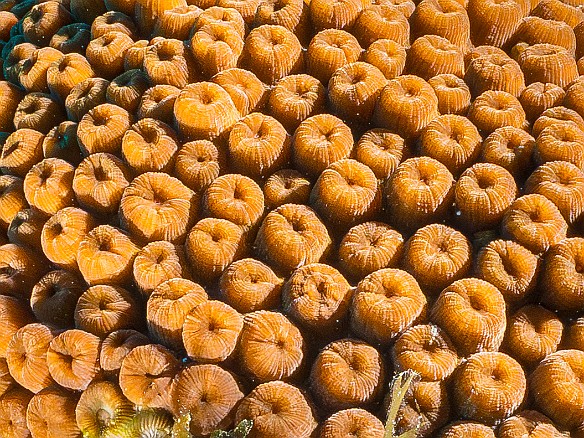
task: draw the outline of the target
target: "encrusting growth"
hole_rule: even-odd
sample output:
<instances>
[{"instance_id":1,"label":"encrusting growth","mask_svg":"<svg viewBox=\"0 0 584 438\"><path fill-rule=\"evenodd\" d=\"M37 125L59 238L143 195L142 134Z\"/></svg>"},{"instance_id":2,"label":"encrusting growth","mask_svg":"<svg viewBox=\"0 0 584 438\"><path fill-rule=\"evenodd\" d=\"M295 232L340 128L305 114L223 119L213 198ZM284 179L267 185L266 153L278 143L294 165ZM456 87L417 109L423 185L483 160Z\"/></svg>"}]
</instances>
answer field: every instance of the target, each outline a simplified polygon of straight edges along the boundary
<instances>
[{"instance_id":1,"label":"encrusting growth","mask_svg":"<svg viewBox=\"0 0 584 438\"><path fill-rule=\"evenodd\" d=\"M253 438L441 438L584 437L584 306L584 2L575 0L0 0L0 438L244 437Z\"/></svg>"}]
</instances>

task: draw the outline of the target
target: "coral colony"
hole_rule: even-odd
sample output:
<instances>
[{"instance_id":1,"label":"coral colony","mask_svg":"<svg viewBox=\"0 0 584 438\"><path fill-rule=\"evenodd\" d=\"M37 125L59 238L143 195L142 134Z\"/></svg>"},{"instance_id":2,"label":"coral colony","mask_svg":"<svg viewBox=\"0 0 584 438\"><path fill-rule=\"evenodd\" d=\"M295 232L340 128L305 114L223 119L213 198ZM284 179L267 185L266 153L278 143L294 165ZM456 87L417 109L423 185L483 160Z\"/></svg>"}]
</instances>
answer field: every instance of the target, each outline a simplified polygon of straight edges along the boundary
<instances>
[{"instance_id":1,"label":"coral colony","mask_svg":"<svg viewBox=\"0 0 584 438\"><path fill-rule=\"evenodd\" d=\"M416 438L584 437L584 0L0 0L0 438Z\"/></svg>"}]
</instances>

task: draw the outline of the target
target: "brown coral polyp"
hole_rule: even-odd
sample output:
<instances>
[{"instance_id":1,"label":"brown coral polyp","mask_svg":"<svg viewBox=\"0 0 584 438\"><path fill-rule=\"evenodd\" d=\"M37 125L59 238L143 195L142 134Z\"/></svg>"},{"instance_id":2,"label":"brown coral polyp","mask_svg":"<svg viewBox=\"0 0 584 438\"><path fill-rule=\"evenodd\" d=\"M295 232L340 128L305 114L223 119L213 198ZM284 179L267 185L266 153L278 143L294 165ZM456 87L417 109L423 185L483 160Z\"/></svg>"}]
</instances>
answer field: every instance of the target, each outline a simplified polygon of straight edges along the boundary
<instances>
[{"instance_id":1,"label":"brown coral polyp","mask_svg":"<svg viewBox=\"0 0 584 438\"><path fill-rule=\"evenodd\" d=\"M3 60L3 76L4 74L10 83L14 84L19 84L18 76L26 61L34 52L38 48L33 44L24 42L15 45L9 53L5 60Z\"/></svg>"},{"instance_id":2,"label":"brown coral polyp","mask_svg":"<svg viewBox=\"0 0 584 438\"><path fill-rule=\"evenodd\" d=\"M403 72L406 62L406 52L405 48L393 40L387 39L379 39L371 44L363 54L363 60L378 68L385 76L389 80L396 78Z\"/></svg>"},{"instance_id":3,"label":"brown coral polyp","mask_svg":"<svg viewBox=\"0 0 584 438\"><path fill-rule=\"evenodd\" d=\"M239 113L228 93L218 84L207 82L201 82L190 84L183 88L175 100L174 109L174 115L179 133L188 140L207 139L212 140L226 133L240 117Z\"/></svg>"},{"instance_id":4,"label":"brown coral polyp","mask_svg":"<svg viewBox=\"0 0 584 438\"><path fill-rule=\"evenodd\" d=\"M549 19L545 19L535 16L530 16L522 19L514 39L518 41L525 42L531 46L537 44L543 43L552 44L563 47L571 53L575 54L577 41L575 36L575 32L566 22Z\"/></svg>"},{"instance_id":5,"label":"brown coral polyp","mask_svg":"<svg viewBox=\"0 0 584 438\"><path fill-rule=\"evenodd\" d=\"M417 137L425 126L432 120L438 116L438 99L432 87L424 79L411 75L403 75L389 81L382 90L374 113L373 122L376 126L389 129L407 139L411 139Z\"/></svg>"},{"instance_id":6,"label":"brown coral polyp","mask_svg":"<svg viewBox=\"0 0 584 438\"><path fill-rule=\"evenodd\" d=\"M516 61L505 55L495 53L479 56L471 61L465 73L465 80L468 84L474 97L477 96L488 90L498 90L507 92L518 98L525 87L525 81L520 66Z\"/></svg>"},{"instance_id":7,"label":"brown coral polyp","mask_svg":"<svg viewBox=\"0 0 584 438\"><path fill-rule=\"evenodd\" d=\"M432 308L430 316L430 320L444 330L453 342L461 356L467 356L477 352L488 351L497 351L503 340L506 326L505 303L503 296L497 288L486 281L473 278L464 278L453 283L442 291Z\"/></svg>"},{"instance_id":8,"label":"brown coral polyp","mask_svg":"<svg viewBox=\"0 0 584 438\"><path fill-rule=\"evenodd\" d=\"M135 113L140 102L142 94L149 88L149 83L145 74L139 70L129 70L114 78L108 86L106 92L106 100L110 103L117 105L125 109L131 113Z\"/></svg>"},{"instance_id":9,"label":"brown coral polyp","mask_svg":"<svg viewBox=\"0 0 584 438\"><path fill-rule=\"evenodd\" d=\"M304 366L307 346L299 329L287 318L279 312L267 311L262 310L246 314L243 320L243 326L239 343L239 356L243 372L259 382L266 382L274 380L281 380L288 381L296 378Z\"/></svg>"},{"instance_id":10,"label":"brown coral polyp","mask_svg":"<svg viewBox=\"0 0 584 438\"><path fill-rule=\"evenodd\" d=\"M0 111L0 128L4 131L10 131L13 127L13 118L19 103L24 94L16 85L6 81L0 81L0 95L2 98L4 103L3 107Z\"/></svg>"},{"instance_id":11,"label":"brown coral polyp","mask_svg":"<svg viewBox=\"0 0 584 438\"><path fill-rule=\"evenodd\" d=\"M568 131L574 127L584 131L584 119L575 111L564 106L557 106L545 110L542 113L533 124L532 131L533 136L537 138L542 133L544 129L553 125L561 125L564 129Z\"/></svg>"},{"instance_id":12,"label":"brown coral polyp","mask_svg":"<svg viewBox=\"0 0 584 438\"><path fill-rule=\"evenodd\" d=\"M166 38L181 40L187 40L191 31L194 26L197 19L202 12L202 9L192 3L191 5L179 5L171 9L164 10L157 20L155 28L153 33L158 36L162 36Z\"/></svg>"},{"instance_id":13,"label":"brown coral polyp","mask_svg":"<svg viewBox=\"0 0 584 438\"><path fill-rule=\"evenodd\" d=\"M183 343L188 356L199 363L218 363L227 360L234 352L238 342L243 325L243 316L229 305L217 300L209 300L198 305L189 312L184 321L182 331Z\"/></svg>"},{"instance_id":14,"label":"brown coral polyp","mask_svg":"<svg viewBox=\"0 0 584 438\"><path fill-rule=\"evenodd\" d=\"M173 278L162 283L151 293L146 306L146 319L149 335L156 341L175 350L181 350L184 348L182 338L182 332L184 321L189 312L197 306L205 302L208 297L204 289L198 284L183 278Z\"/></svg>"},{"instance_id":15,"label":"brown coral polyp","mask_svg":"<svg viewBox=\"0 0 584 438\"><path fill-rule=\"evenodd\" d=\"M47 220L46 216L37 210L29 209L26 208L19 211L10 223L7 232L7 237L10 242L27 246L36 249L41 248L41 234L43 226Z\"/></svg>"},{"instance_id":16,"label":"brown coral polyp","mask_svg":"<svg viewBox=\"0 0 584 438\"><path fill-rule=\"evenodd\" d=\"M259 310L268 310L277 307L280 301L280 294L283 280L274 273L271 268L260 261L250 258L246 258L232 263L223 273L221 277L219 286L222 299L228 304L241 313L247 313Z\"/></svg>"},{"instance_id":17,"label":"brown coral polyp","mask_svg":"<svg viewBox=\"0 0 584 438\"><path fill-rule=\"evenodd\" d=\"M466 52L470 45L470 32L471 28L469 18L465 9L466 6L455 0L422 0L417 6L411 17L412 36L417 37L424 35L437 35L445 38Z\"/></svg>"},{"instance_id":18,"label":"brown coral polyp","mask_svg":"<svg viewBox=\"0 0 584 438\"><path fill-rule=\"evenodd\" d=\"M93 108L99 105L106 103L106 95L109 82L102 78L87 78L74 86L70 91L65 100L65 106L69 119L78 123L86 113Z\"/></svg>"},{"instance_id":19,"label":"brown coral polyp","mask_svg":"<svg viewBox=\"0 0 584 438\"><path fill-rule=\"evenodd\" d=\"M31 168L24 180L24 193L29 205L48 215L53 215L63 208L70 207L75 205L74 195L72 185L73 181L74 169L73 165L59 158L46 158Z\"/></svg>"},{"instance_id":20,"label":"brown coral polyp","mask_svg":"<svg viewBox=\"0 0 584 438\"><path fill-rule=\"evenodd\" d=\"M21 84L27 92L39 92L46 93L49 91L47 81L47 77L46 73L51 63L60 59L63 55L61 52L55 49L49 47L35 50L23 65L23 70L19 79Z\"/></svg>"},{"instance_id":21,"label":"brown coral polyp","mask_svg":"<svg viewBox=\"0 0 584 438\"><path fill-rule=\"evenodd\" d=\"M580 377L584 371L582 367L584 356L583 352L579 350L563 350L550 354L541 361L530 377L530 390L539 409L556 423L561 426L571 428L581 424L584 419L584 415L581 408L581 401L584 396L584 389L580 381Z\"/></svg>"},{"instance_id":22,"label":"brown coral polyp","mask_svg":"<svg viewBox=\"0 0 584 438\"><path fill-rule=\"evenodd\" d=\"M337 69L347 64L358 61L362 50L356 38L348 32L337 29L325 29L316 34L312 39L307 50L307 72L326 86L330 78Z\"/></svg>"},{"instance_id":23,"label":"brown coral polyp","mask_svg":"<svg viewBox=\"0 0 584 438\"><path fill-rule=\"evenodd\" d=\"M410 156L410 150L404 139L388 130L377 128L365 132L361 137L355 146L355 158L360 162L368 166L374 173L379 180L386 180L395 170L401 161Z\"/></svg>"},{"instance_id":24,"label":"brown coral polyp","mask_svg":"<svg viewBox=\"0 0 584 438\"><path fill-rule=\"evenodd\" d=\"M398 268L403 253L404 239L401 233L382 222L365 222L351 228L343 238L340 244L338 252L339 260L342 268L346 274L353 278L360 279L382 268Z\"/></svg>"},{"instance_id":25,"label":"brown coral polyp","mask_svg":"<svg viewBox=\"0 0 584 438\"><path fill-rule=\"evenodd\" d=\"M537 285L538 275L540 271L540 263L538 258L526 248L513 241L498 239L490 242L479 251L476 262L476 275L481 278L496 286L503 295L506 302L510 307L528 298Z\"/></svg>"},{"instance_id":26,"label":"brown coral polyp","mask_svg":"<svg viewBox=\"0 0 584 438\"><path fill-rule=\"evenodd\" d=\"M516 178L522 178L528 170L528 168L531 164L532 155L535 147L535 139L527 132L519 128L511 126L506 126L497 129L487 136L483 142L481 150L481 160L485 162L496 164L506 169Z\"/></svg>"},{"instance_id":27,"label":"brown coral polyp","mask_svg":"<svg viewBox=\"0 0 584 438\"><path fill-rule=\"evenodd\" d=\"M290 137L281 123L274 118L260 113L250 113L234 125L229 135L229 157L236 172L257 179L264 178L275 171L280 169L289 161L291 153Z\"/></svg>"},{"instance_id":28,"label":"brown coral polyp","mask_svg":"<svg viewBox=\"0 0 584 438\"><path fill-rule=\"evenodd\" d=\"M34 285L48 270L48 263L41 255L30 250L24 246L11 243L0 246L0 294L7 295L12 295L27 299L30 297L31 290Z\"/></svg>"},{"instance_id":29,"label":"brown coral polyp","mask_svg":"<svg viewBox=\"0 0 584 438\"><path fill-rule=\"evenodd\" d=\"M225 168L225 156L224 151L209 140L199 140L196 141L184 143L177 153L175 163L175 173L177 178L184 184L196 193L202 193L211 182L217 178Z\"/></svg>"},{"instance_id":30,"label":"brown coral polyp","mask_svg":"<svg viewBox=\"0 0 584 438\"><path fill-rule=\"evenodd\" d=\"M562 103L565 93L562 87L551 83L533 82L524 89L519 97L519 99L526 113L528 120L535 121L545 110L558 106Z\"/></svg>"},{"instance_id":31,"label":"brown coral polyp","mask_svg":"<svg viewBox=\"0 0 584 438\"><path fill-rule=\"evenodd\" d=\"M74 323L74 313L77 301L86 288L81 278L73 272L66 270L56 270L48 273L39 280L32 289L30 303L33 312L39 321L61 328L71 327Z\"/></svg>"},{"instance_id":32,"label":"brown coral polyp","mask_svg":"<svg viewBox=\"0 0 584 438\"><path fill-rule=\"evenodd\" d=\"M534 157L539 164L542 164L551 161L567 161L575 165L580 169L584 169L584 159L582 158L584 137L584 131L580 130L575 124L566 124L556 123L549 126L545 127L537 137L535 146Z\"/></svg>"},{"instance_id":33,"label":"brown coral polyp","mask_svg":"<svg viewBox=\"0 0 584 438\"><path fill-rule=\"evenodd\" d=\"M27 207L27 203L23 188L23 180L18 177L10 175L2 175L0 178L0 222L2 229L6 229L17 215L19 211Z\"/></svg>"},{"instance_id":34,"label":"brown coral polyp","mask_svg":"<svg viewBox=\"0 0 584 438\"><path fill-rule=\"evenodd\" d=\"M29 93L20 102L15 112L13 121L16 129L25 129L23 128L33 129L46 135L53 127L64 120L64 114L60 106L50 95L42 93Z\"/></svg>"},{"instance_id":35,"label":"brown coral polyp","mask_svg":"<svg viewBox=\"0 0 584 438\"><path fill-rule=\"evenodd\" d=\"M426 226L417 230L406 243L404 251L403 262L404 268L414 276L426 292L434 294L438 293L453 282L466 276L472 264L472 245L462 233L448 226L435 223Z\"/></svg>"},{"instance_id":36,"label":"brown coral polyp","mask_svg":"<svg viewBox=\"0 0 584 438\"><path fill-rule=\"evenodd\" d=\"M100 37L111 31L116 31L124 33L133 38L136 36L136 28L131 18L127 15L121 12L112 10L107 12L104 14L97 17L96 18L91 25L91 30L92 40Z\"/></svg>"},{"instance_id":37,"label":"brown coral polyp","mask_svg":"<svg viewBox=\"0 0 584 438\"><path fill-rule=\"evenodd\" d=\"M215 179L206 189L203 200L203 208L208 215L214 217L227 220L241 227L245 230L255 226L262 219L264 212L264 198L262 190L257 183L250 178L243 175L234 173L221 176Z\"/></svg>"},{"instance_id":38,"label":"brown coral polyp","mask_svg":"<svg viewBox=\"0 0 584 438\"><path fill-rule=\"evenodd\" d=\"M584 212L584 179L584 175L580 169L573 164L566 161L552 161L544 164L533 171L531 176L527 180L525 184L525 191L527 194L534 193L542 194L553 202L558 208L560 212L568 224L572 224L576 223Z\"/></svg>"},{"instance_id":39,"label":"brown coral polyp","mask_svg":"<svg viewBox=\"0 0 584 438\"><path fill-rule=\"evenodd\" d=\"M390 268L385 268L374 272L360 281L355 290L350 310L350 321L352 330L362 338L375 345L388 345L403 331L425 317L427 300L415 278L404 270Z\"/></svg>"},{"instance_id":40,"label":"brown coral polyp","mask_svg":"<svg viewBox=\"0 0 584 438\"><path fill-rule=\"evenodd\" d=\"M50 92L58 97L64 102L71 90L78 84L89 78L93 77L95 73L91 65L83 55L76 53L68 53L59 60L52 63L47 71L47 81Z\"/></svg>"},{"instance_id":41,"label":"brown coral polyp","mask_svg":"<svg viewBox=\"0 0 584 438\"><path fill-rule=\"evenodd\" d=\"M263 25L252 30L245 40L242 57L247 66L260 80L269 85L274 85L277 81L290 74L300 73L304 68L304 60L302 51L302 47L296 36L283 26L275 25Z\"/></svg>"},{"instance_id":42,"label":"brown coral polyp","mask_svg":"<svg viewBox=\"0 0 584 438\"><path fill-rule=\"evenodd\" d=\"M508 325L508 330L503 344L506 351L521 363L528 366L532 366L538 363L548 355L555 352L558 348L562 337L563 325L560 319L552 312L541 306L533 305L528 305L521 308L511 316Z\"/></svg>"},{"instance_id":43,"label":"brown coral polyp","mask_svg":"<svg viewBox=\"0 0 584 438\"><path fill-rule=\"evenodd\" d=\"M367 7L360 13L355 22L352 32L364 48L368 47L374 42L379 39L384 38L392 40L403 46L408 46L410 29L409 22L402 12L397 8L390 5L372 5Z\"/></svg>"},{"instance_id":44,"label":"brown coral polyp","mask_svg":"<svg viewBox=\"0 0 584 438\"><path fill-rule=\"evenodd\" d=\"M177 415L188 414L189 421L188 426L190 432L201 436L209 434L217 429L229 429L233 422L234 410L244 396L237 382L232 374L216 365L208 364L196 364L183 369L177 376L173 392L174 403L173 408Z\"/></svg>"},{"instance_id":45,"label":"brown coral polyp","mask_svg":"<svg viewBox=\"0 0 584 438\"><path fill-rule=\"evenodd\" d=\"M104 103L89 110L82 118L79 123L77 133L80 146L84 155L88 155L99 152L105 152L115 154L120 151L124 134L130 128L131 122L130 114L124 109L118 106L107 103Z\"/></svg>"},{"instance_id":46,"label":"brown coral polyp","mask_svg":"<svg viewBox=\"0 0 584 438\"><path fill-rule=\"evenodd\" d=\"M580 22L584 21L584 12L577 8L570 2L565 3L558 0L541 0L532 11L532 15L545 19L564 22L574 29Z\"/></svg>"},{"instance_id":47,"label":"brown coral polyp","mask_svg":"<svg viewBox=\"0 0 584 438\"><path fill-rule=\"evenodd\" d=\"M288 272L306 263L318 262L328 255L332 242L331 238L326 227L312 209L304 205L294 204L285 204L270 212L264 219L258 232L255 244L258 254L274 267ZM288 248L285 253L281 252L282 244Z\"/></svg>"},{"instance_id":48,"label":"brown coral polyp","mask_svg":"<svg viewBox=\"0 0 584 438\"><path fill-rule=\"evenodd\" d=\"M373 113L375 105L381 90L386 85L386 79L382 72L376 67L364 62L357 62L346 64L335 71L328 82L328 97L333 111L343 119L348 120L352 117L356 117L359 123L365 123L369 121Z\"/></svg>"},{"instance_id":49,"label":"brown coral polyp","mask_svg":"<svg viewBox=\"0 0 584 438\"><path fill-rule=\"evenodd\" d=\"M260 1L254 0L250 1L232 0L220 0L218 4L228 6L234 3L244 5L245 10L242 14L247 23L247 11L252 8L254 17L251 25L272 24L281 25L294 32L299 38L304 46L306 45L311 35L309 12L308 4L300 0L277 0L273 2L269 1Z\"/></svg>"},{"instance_id":50,"label":"brown coral polyp","mask_svg":"<svg viewBox=\"0 0 584 438\"><path fill-rule=\"evenodd\" d=\"M274 209L285 204L307 204L310 195L311 187L310 181L301 173L294 169L282 169L269 176L265 182L263 188L264 197L266 206L270 209Z\"/></svg>"},{"instance_id":51,"label":"brown coral polyp","mask_svg":"<svg viewBox=\"0 0 584 438\"><path fill-rule=\"evenodd\" d=\"M45 388L51 386L54 382L49 373L46 356L49 345L55 335L54 330L49 326L37 323L32 323L20 328L12 337L7 346L6 353L6 359L10 373L17 383L32 392L37 393Z\"/></svg>"},{"instance_id":52,"label":"brown coral polyp","mask_svg":"<svg viewBox=\"0 0 584 438\"><path fill-rule=\"evenodd\" d=\"M174 278L190 277L190 273L186 263L186 258L183 247L175 245L167 241L158 241L150 243L141 249L134 260L133 267L133 277L139 289L144 296L149 296L154 289L167 280Z\"/></svg>"},{"instance_id":53,"label":"brown coral polyp","mask_svg":"<svg viewBox=\"0 0 584 438\"><path fill-rule=\"evenodd\" d=\"M348 316L349 308L353 292L350 285L340 272L331 266L317 263L306 265L294 271L282 289L282 307L284 312L304 327L321 330L323 334L340 327L344 324Z\"/></svg>"},{"instance_id":54,"label":"brown coral polyp","mask_svg":"<svg viewBox=\"0 0 584 438\"><path fill-rule=\"evenodd\" d=\"M209 282L218 278L226 267L234 261L242 257L245 253L245 236L241 227L225 219L213 218L205 218L196 223L189 233L185 244L187 257L191 264L191 270L194 276L204 282Z\"/></svg>"},{"instance_id":55,"label":"brown coral polyp","mask_svg":"<svg viewBox=\"0 0 584 438\"><path fill-rule=\"evenodd\" d=\"M75 419L75 410L78 399L77 395L64 389L51 387L53 388L47 388L34 395L29 402L26 412L26 423L31 434L50 437L53 436L60 436L68 438L77 436L80 432ZM55 406L59 406L59 410L54 410Z\"/></svg>"},{"instance_id":56,"label":"brown coral polyp","mask_svg":"<svg viewBox=\"0 0 584 438\"><path fill-rule=\"evenodd\" d=\"M22 327L30 323L34 322L34 316L28 307L25 301L15 297L4 295L0 295L0 309L4 316L0 322L0 340L2 341L0 344L0 357L6 358L7 346L13 335Z\"/></svg>"},{"instance_id":57,"label":"brown coral polyp","mask_svg":"<svg viewBox=\"0 0 584 438\"><path fill-rule=\"evenodd\" d=\"M562 47L551 44L536 44L525 49L518 57L518 62L524 74L527 83L539 82L548 83L552 83L564 88L578 77L578 72L576 62L571 53Z\"/></svg>"},{"instance_id":58,"label":"brown coral polyp","mask_svg":"<svg viewBox=\"0 0 584 438\"><path fill-rule=\"evenodd\" d=\"M517 188L514 178L508 171L501 167L490 163L478 163L464 171L457 182L455 190L455 203L460 212L460 219L465 226L474 230L493 228L498 224L507 209L515 199L517 192Z\"/></svg>"},{"instance_id":59,"label":"brown coral polyp","mask_svg":"<svg viewBox=\"0 0 584 438\"><path fill-rule=\"evenodd\" d=\"M392 353L396 369L400 371L410 369L418 373L423 381L441 381L448 378L454 371L459 363L459 358L456 350L445 332L437 326L430 324L424 324L411 327L398 337L392 349Z\"/></svg>"},{"instance_id":60,"label":"brown coral polyp","mask_svg":"<svg viewBox=\"0 0 584 438\"><path fill-rule=\"evenodd\" d=\"M98 375L100 371L99 358L99 353L101 342L98 337L82 330L72 329L63 332L51 340L46 355L49 372L53 380L63 387L75 390L85 390L89 385Z\"/></svg>"},{"instance_id":61,"label":"brown coral polyp","mask_svg":"<svg viewBox=\"0 0 584 438\"><path fill-rule=\"evenodd\" d=\"M469 120L481 131L489 135L498 128L510 126L518 128L525 128L527 122L525 113L518 99L511 94L504 91L487 90L477 97L471 105L468 114Z\"/></svg>"},{"instance_id":62,"label":"brown coral polyp","mask_svg":"<svg viewBox=\"0 0 584 438\"><path fill-rule=\"evenodd\" d=\"M322 438L330 438L342 436L350 436L350 434L356 434L364 436L382 436L384 429L383 425L379 419L366 410L359 408L352 408L339 411L327 418L322 425L321 431L319 437Z\"/></svg>"},{"instance_id":63,"label":"brown coral polyp","mask_svg":"<svg viewBox=\"0 0 584 438\"><path fill-rule=\"evenodd\" d=\"M408 159L401 163L385 184L384 193L389 210L390 223L396 225L399 229L414 230L421 226L441 220L446 216L454 198L454 178L448 169L440 162L430 157L417 157Z\"/></svg>"},{"instance_id":64,"label":"brown coral polyp","mask_svg":"<svg viewBox=\"0 0 584 438\"><path fill-rule=\"evenodd\" d=\"M117 31L109 31L102 36L91 40L87 47L86 52L87 59L91 65L99 74L107 79L112 79L123 72L124 56L126 51L132 46L133 42L132 38L125 33Z\"/></svg>"},{"instance_id":65,"label":"brown coral polyp","mask_svg":"<svg viewBox=\"0 0 584 438\"><path fill-rule=\"evenodd\" d=\"M338 118L330 114L319 114L308 118L301 123L296 130L292 142L292 160L297 169L315 178L332 163L349 156L353 148L353 137L350 128Z\"/></svg>"},{"instance_id":66,"label":"brown coral polyp","mask_svg":"<svg viewBox=\"0 0 584 438\"><path fill-rule=\"evenodd\" d=\"M31 436L26 423L26 413L27 407L33 395L31 392L21 387L15 387L4 394L0 399L0 412L1 416L0 423L0 427L8 436L16 438L26 438Z\"/></svg>"},{"instance_id":67,"label":"brown coral polyp","mask_svg":"<svg viewBox=\"0 0 584 438\"><path fill-rule=\"evenodd\" d=\"M73 181L73 188L77 200L85 209L101 214L110 214L117 211L124 189L130 184L131 174L129 167L121 160L112 154L104 153L96 153L90 155L81 162L76 169Z\"/></svg>"},{"instance_id":68,"label":"brown coral polyp","mask_svg":"<svg viewBox=\"0 0 584 438\"><path fill-rule=\"evenodd\" d=\"M104 284L126 284L131 278L133 260L140 249L130 238L119 229L108 225L98 225L81 238L77 248L77 265L84 279L89 285Z\"/></svg>"},{"instance_id":69,"label":"brown coral polyp","mask_svg":"<svg viewBox=\"0 0 584 438\"><path fill-rule=\"evenodd\" d=\"M491 45L497 47L504 47L514 34L520 24L520 20L529 14L530 5L528 0L522 0L506 2L499 2L495 0L481 1L483 0L469 0L467 10L471 25L471 40L475 46L486 45Z\"/></svg>"},{"instance_id":70,"label":"brown coral polyp","mask_svg":"<svg viewBox=\"0 0 584 438\"><path fill-rule=\"evenodd\" d=\"M147 172L135 178L124 191L120 203L120 216L123 224L138 240L146 242L165 240L175 243L183 243L188 231L198 217L198 196L177 179L161 172Z\"/></svg>"},{"instance_id":71,"label":"brown coral polyp","mask_svg":"<svg viewBox=\"0 0 584 438\"><path fill-rule=\"evenodd\" d=\"M173 405L173 395L171 389L171 385L178 370L178 361L172 353L163 346L155 344L146 344L148 345L137 346L126 355L122 362L119 375L119 385L125 397L133 403L139 406L171 410Z\"/></svg>"},{"instance_id":72,"label":"brown coral polyp","mask_svg":"<svg viewBox=\"0 0 584 438\"><path fill-rule=\"evenodd\" d=\"M438 436L441 438L462 438L470 435L479 438L495 438L495 434L492 428L481 423L470 421L456 421L449 424L443 428Z\"/></svg>"},{"instance_id":73,"label":"brown coral polyp","mask_svg":"<svg viewBox=\"0 0 584 438\"><path fill-rule=\"evenodd\" d=\"M313 394L327 409L334 410L349 408L364 407L373 402L379 397L381 389L384 383L384 377L385 365L377 350L364 342L350 339L341 339L326 346L319 354L313 364L310 376L310 387Z\"/></svg>"},{"instance_id":74,"label":"brown coral polyp","mask_svg":"<svg viewBox=\"0 0 584 438\"><path fill-rule=\"evenodd\" d=\"M513 358L503 353L497 352L474 353L461 367L455 377L455 386L454 397L460 413L466 418L480 421L490 425L495 424L508 417L516 411L523 402L526 395L527 384L524 372L520 364Z\"/></svg>"},{"instance_id":75,"label":"brown coral polyp","mask_svg":"<svg viewBox=\"0 0 584 438\"><path fill-rule=\"evenodd\" d=\"M147 118L151 118L159 120L168 124L171 124L173 119L173 109L176 98L180 92L179 89L171 85L165 84L155 85L144 92L141 97L138 109L138 119Z\"/></svg>"},{"instance_id":76,"label":"brown coral polyp","mask_svg":"<svg viewBox=\"0 0 584 438\"><path fill-rule=\"evenodd\" d=\"M63 5L56 1L47 1L32 7L30 11L24 18L22 24L22 31L28 41L39 46L46 46L53 34L61 27L70 23L72 18L68 10Z\"/></svg>"},{"instance_id":77,"label":"brown coral polyp","mask_svg":"<svg viewBox=\"0 0 584 438\"><path fill-rule=\"evenodd\" d=\"M131 293L120 287L104 285L97 285L89 288L80 296L75 309L75 319L76 327L103 338L113 331L134 327L138 324L138 305Z\"/></svg>"},{"instance_id":78,"label":"brown coral polyp","mask_svg":"<svg viewBox=\"0 0 584 438\"><path fill-rule=\"evenodd\" d=\"M100 367L107 373L115 375L118 374L123 360L128 353L136 347L140 345L147 345L150 341L148 337L141 333L131 329L123 329L114 331L107 335L102 342L100 350Z\"/></svg>"},{"instance_id":79,"label":"brown coral polyp","mask_svg":"<svg viewBox=\"0 0 584 438\"><path fill-rule=\"evenodd\" d=\"M37 163L42 160L42 145L44 137L42 133L32 129L24 128L15 131L7 137L3 146L0 157L0 170L4 174L9 174L24 178L29 170Z\"/></svg>"},{"instance_id":80,"label":"brown coral polyp","mask_svg":"<svg viewBox=\"0 0 584 438\"><path fill-rule=\"evenodd\" d=\"M81 242L88 232L96 226L94 218L88 213L81 209L74 207L68 207L59 211L48 220L42 228L40 239L43 252L48 259L59 267L71 270L78 270L77 250Z\"/></svg>"},{"instance_id":81,"label":"brown coral polyp","mask_svg":"<svg viewBox=\"0 0 584 438\"><path fill-rule=\"evenodd\" d=\"M377 179L373 171L364 164L352 159L344 159L333 163L321 173L312 190L310 198L310 203L315 209L327 222L341 225L346 227L366 220L375 218L381 207L382 193Z\"/></svg>"},{"instance_id":82,"label":"brown coral polyp","mask_svg":"<svg viewBox=\"0 0 584 438\"><path fill-rule=\"evenodd\" d=\"M239 59L242 53L244 46L244 42L237 30L227 23L223 22L212 22L197 29L190 41L190 46L195 60L205 75L209 77L224 70L237 67Z\"/></svg>"},{"instance_id":83,"label":"brown coral polyp","mask_svg":"<svg viewBox=\"0 0 584 438\"><path fill-rule=\"evenodd\" d=\"M515 415L504 420L499 427L499 436L502 438L512 438L527 434L534 435L544 435L556 438L560 438L566 435L555 427L554 423L549 418L537 411L533 410L523 410Z\"/></svg>"},{"instance_id":84,"label":"brown coral polyp","mask_svg":"<svg viewBox=\"0 0 584 438\"><path fill-rule=\"evenodd\" d=\"M580 279L584 258L584 239L577 237L571 237L563 240L552 246L545 255L542 282L545 288L545 291L542 297L544 302L552 308L559 310L576 311L581 305L582 283Z\"/></svg>"},{"instance_id":85,"label":"brown coral polyp","mask_svg":"<svg viewBox=\"0 0 584 438\"><path fill-rule=\"evenodd\" d=\"M510 237L536 254L544 252L551 246L559 242L566 236L567 228L567 224L560 212L552 202L542 195L536 194L529 194L516 199L506 212L501 224L503 234Z\"/></svg>"},{"instance_id":86,"label":"brown coral polyp","mask_svg":"<svg viewBox=\"0 0 584 438\"><path fill-rule=\"evenodd\" d=\"M477 159L480 151L480 147L482 139L477 129L469 120L462 116L454 115L442 115L433 120L424 128L419 139L420 149L422 155L431 157L441 162L456 177Z\"/></svg>"},{"instance_id":87,"label":"brown coral polyp","mask_svg":"<svg viewBox=\"0 0 584 438\"><path fill-rule=\"evenodd\" d=\"M287 436L293 434L301 438L309 438L318 425L311 402L305 394L295 386L279 381L273 381L259 385L245 397L241 401L236 411L235 421L239 422L244 419L249 419L253 421L252 434L259 438L268 438L272 436Z\"/></svg>"},{"instance_id":88,"label":"brown coral polyp","mask_svg":"<svg viewBox=\"0 0 584 438\"><path fill-rule=\"evenodd\" d=\"M352 0L345 2L329 2L325 0L318 0L313 3L309 3L310 17L313 24L318 30L331 28L338 29L350 30L367 3L356 0Z\"/></svg>"},{"instance_id":89,"label":"brown coral polyp","mask_svg":"<svg viewBox=\"0 0 584 438\"><path fill-rule=\"evenodd\" d=\"M209 4L208 0L195 0L195 3L199 3L207 1L207 4L201 4L198 6L204 9L195 23L194 31L208 24L215 22L223 22L228 24L234 28L239 33L242 38L244 38L246 33L246 24L242 16L237 9L229 6L228 7L216 6L215 3Z\"/></svg>"},{"instance_id":90,"label":"brown coral polyp","mask_svg":"<svg viewBox=\"0 0 584 438\"><path fill-rule=\"evenodd\" d=\"M221 86L230 96L241 116L245 116L252 112L260 111L265 105L269 94L270 96L274 92L268 93L267 87L255 74L250 71L238 68L230 68L219 72L211 78L211 81ZM282 124L284 120L279 120Z\"/></svg>"},{"instance_id":91,"label":"brown coral polyp","mask_svg":"<svg viewBox=\"0 0 584 438\"><path fill-rule=\"evenodd\" d=\"M427 80L439 74L452 74L458 77L463 77L465 68L463 54L460 48L450 42L445 38L435 35L425 35L416 39L413 43L409 51L406 61L406 68L409 74L414 74Z\"/></svg>"}]
</instances>

